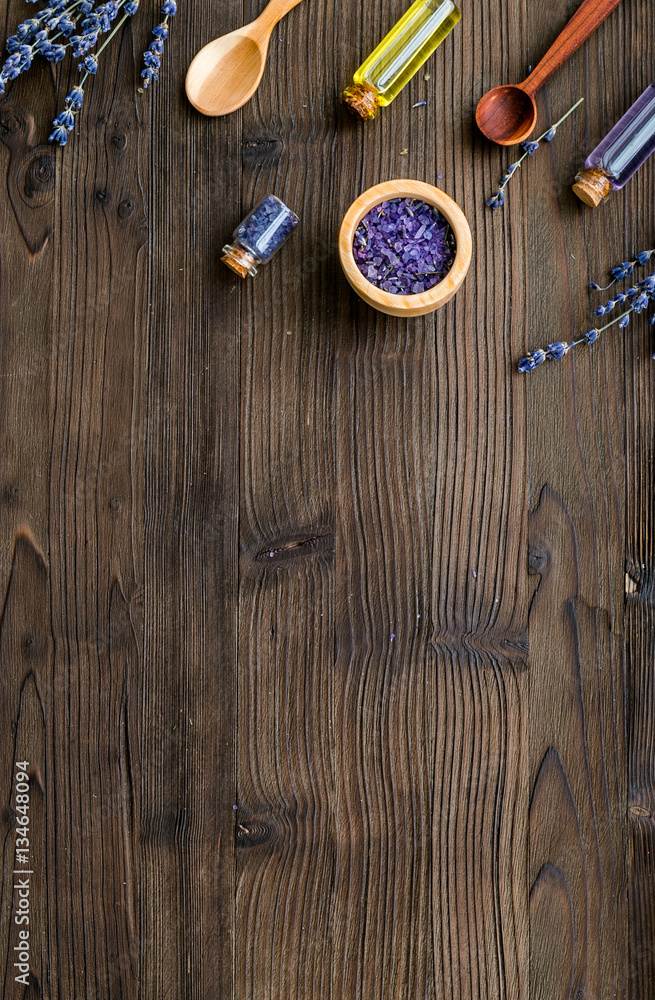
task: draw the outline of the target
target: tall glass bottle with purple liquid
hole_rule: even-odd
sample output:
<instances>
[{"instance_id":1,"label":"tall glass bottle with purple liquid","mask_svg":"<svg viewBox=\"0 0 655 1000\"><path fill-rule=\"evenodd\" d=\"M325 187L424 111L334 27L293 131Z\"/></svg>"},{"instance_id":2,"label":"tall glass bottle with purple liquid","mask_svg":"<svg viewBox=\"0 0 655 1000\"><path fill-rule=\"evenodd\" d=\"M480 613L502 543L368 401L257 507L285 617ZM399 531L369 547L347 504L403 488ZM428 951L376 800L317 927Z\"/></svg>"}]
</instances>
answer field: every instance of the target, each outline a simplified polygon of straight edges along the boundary
<instances>
[{"instance_id":1,"label":"tall glass bottle with purple liquid","mask_svg":"<svg viewBox=\"0 0 655 1000\"><path fill-rule=\"evenodd\" d=\"M584 170L577 175L573 190L580 199L595 208L613 190L620 190L655 150L655 83L652 83L643 93L587 158Z\"/></svg>"}]
</instances>

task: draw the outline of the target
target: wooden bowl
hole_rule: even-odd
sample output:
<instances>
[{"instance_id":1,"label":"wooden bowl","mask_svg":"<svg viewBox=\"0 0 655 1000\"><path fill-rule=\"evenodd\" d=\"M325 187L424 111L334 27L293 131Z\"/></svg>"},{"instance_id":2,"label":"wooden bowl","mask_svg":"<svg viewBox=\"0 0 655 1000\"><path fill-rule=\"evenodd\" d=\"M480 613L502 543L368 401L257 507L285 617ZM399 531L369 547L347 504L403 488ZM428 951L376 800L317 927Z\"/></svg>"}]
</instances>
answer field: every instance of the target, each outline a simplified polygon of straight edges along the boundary
<instances>
[{"instance_id":1,"label":"wooden bowl","mask_svg":"<svg viewBox=\"0 0 655 1000\"><path fill-rule=\"evenodd\" d=\"M386 181L368 189L351 205L342 222L339 237L339 252L342 267L348 281L362 299L377 310L390 315L410 317L430 313L446 303L456 292L462 283L468 270L472 253L471 232L466 218L457 204L444 192L429 184L409 179ZM423 201L437 208L449 223L456 241L456 255L450 270L443 280L425 292L406 295L393 294L378 288L364 277L355 263L352 250L355 232L362 219L377 205L384 201L408 197Z\"/></svg>"}]
</instances>

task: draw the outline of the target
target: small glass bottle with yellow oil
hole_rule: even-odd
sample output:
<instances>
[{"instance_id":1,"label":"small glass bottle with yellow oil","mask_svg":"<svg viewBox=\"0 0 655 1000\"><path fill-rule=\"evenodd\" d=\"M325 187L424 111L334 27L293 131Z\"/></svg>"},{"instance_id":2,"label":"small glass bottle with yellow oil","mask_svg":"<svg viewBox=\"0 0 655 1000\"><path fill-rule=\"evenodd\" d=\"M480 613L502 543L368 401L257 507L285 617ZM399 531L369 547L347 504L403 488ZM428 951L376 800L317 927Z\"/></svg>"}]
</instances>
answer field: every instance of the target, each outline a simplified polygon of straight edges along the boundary
<instances>
[{"instance_id":1,"label":"small glass bottle with yellow oil","mask_svg":"<svg viewBox=\"0 0 655 1000\"><path fill-rule=\"evenodd\" d=\"M406 84L446 37L461 18L461 14L453 0L416 0L355 73L353 85L344 90L343 100L353 114L364 121L374 118L380 107L390 104Z\"/></svg>"}]
</instances>

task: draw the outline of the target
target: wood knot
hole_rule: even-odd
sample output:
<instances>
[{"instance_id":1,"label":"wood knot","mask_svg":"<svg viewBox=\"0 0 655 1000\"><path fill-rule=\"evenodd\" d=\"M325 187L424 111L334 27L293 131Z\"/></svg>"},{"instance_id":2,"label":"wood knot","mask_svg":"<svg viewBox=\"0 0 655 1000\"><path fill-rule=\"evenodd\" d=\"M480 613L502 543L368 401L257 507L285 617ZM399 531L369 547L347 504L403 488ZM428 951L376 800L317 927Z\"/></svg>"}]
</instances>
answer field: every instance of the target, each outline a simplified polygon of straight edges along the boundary
<instances>
[{"instance_id":1,"label":"wood knot","mask_svg":"<svg viewBox=\"0 0 655 1000\"><path fill-rule=\"evenodd\" d=\"M255 137L251 139L247 139L242 142L242 159L247 162L268 162L279 158L283 150L283 143L280 138L260 137Z\"/></svg>"},{"instance_id":2,"label":"wood knot","mask_svg":"<svg viewBox=\"0 0 655 1000\"><path fill-rule=\"evenodd\" d=\"M23 643L25 657L29 659L33 659L39 656L40 652L40 646L36 638L33 634L29 633L24 636Z\"/></svg>"},{"instance_id":3,"label":"wood knot","mask_svg":"<svg viewBox=\"0 0 655 1000\"><path fill-rule=\"evenodd\" d=\"M534 550L529 551L528 559L529 573L534 574L541 574L542 571L546 563L547 559L546 555L544 553Z\"/></svg>"},{"instance_id":4,"label":"wood knot","mask_svg":"<svg viewBox=\"0 0 655 1000\"><path fill-rule=\"evenodd\" d=\"M11 111L5 110L0 116L0 132L7 135L11 134L15 134L19 132L23 129L23 122L18 115Z\"/></svg>"},{"instance_id":5,"label":"wood knot","mask_svg":"<svg viewBox=\"0 0 655 1000\"><path fill-rule=\"evenodd\" d=\"M334 534L328 529L319 529L314 531L309 530L301 532L290 533L288 537L277 538L256 553L255 562L273 565L303 557L321 555L332 555L334 551Z\"/></svg>"},{"instance_id":6,"label":"wood knot","mask_svg":"<svg viewBox=\"0 0 655 1000\"><path fill-rule=\"evenodd\" d=\"M122 503L122 498L116 495L111 498L109 506L112 513L117 513L121 509Z\"/></svg>"},{"instance_id":7,"label":"wood knot","mask_svg":"<svg viewBox=\"0 0 655 1000\"><path fill-rule=\"evenodd\" d=\"M24 196L33 204L45 204L51 200L55 177L55 158L50 152L40 152L29 161L25 169L23 185Z\"/></svg>"},{"instance_id":8,"label":"wood knot","mask_svg":"<svg viewBox=\"0 0 655 1000\"><path fill-rule=\"evenodd\" d=\"M262 820L256 819L250 819L236 824L235 837L236 846L245 848L255 846L264 842L271 836L272 828Z\"/></svg>"},{"instance_id":9,"label":"wood knot","mask_svg":"<svg viewBox=\"0 0 655 1000\"><path fill-rule=\"evenodd\" d=\"M111 141L112 144L117 150L122 151L127 147L127 135L122 132L117 132L112 136Z\"/></svg>"},{"instance_id":10,"label":"wood knot","mask_svg":"<svg viewBox=\"0 0 655 1000\"><path fill-rule=\"evenodd\" d=\"M5 488L4 495L5 493L6 502L10 504L15 504L19 502L21 493L20 487L15 484L8 484Z\"/></svg>"},{"instance_id":11,"label":"wood knot","mask_svg":"<svg viewBox=\"0 0 655 1000\"><path fill-rule=\"evenodd\" d=\"M649 809L641 805L634 804L629 807L629 813L633 818L638 819L647 819L651 817L651 813Z\"/></svg>"},{"instance_id":12,"label":"wood knot","mask_svg":"<svg viewBox=\"0 0 655 1000\"><path fill-rule=\"evenodd\" d=\"M106 189L100 189L96 191L95 196L96 200L102 204L106 204L109 200L110 196Z\"/></svg>"},{"instance_id":13,"label":"wood knot","mask_svg":"<svg viewBox=\"0 0 655 1000\"><path fill-rule=\"evenodd\" d=\"M125 199L119 204L118 211L119 219L123 220L127 219L133 214L134 210L134 206L133 202L129 199Z\"/></svg>"}]
</instances>

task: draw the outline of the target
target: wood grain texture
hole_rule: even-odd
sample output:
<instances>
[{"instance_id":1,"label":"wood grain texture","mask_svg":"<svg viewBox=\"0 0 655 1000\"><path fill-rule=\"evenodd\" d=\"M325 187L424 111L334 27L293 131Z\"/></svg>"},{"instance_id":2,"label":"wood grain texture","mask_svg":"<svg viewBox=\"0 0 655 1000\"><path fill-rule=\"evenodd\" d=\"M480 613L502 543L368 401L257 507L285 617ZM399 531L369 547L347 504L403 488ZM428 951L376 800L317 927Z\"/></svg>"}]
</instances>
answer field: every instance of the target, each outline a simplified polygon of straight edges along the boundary
<instances>
[{"instance_id":1,"label":"wood grain texture","mask_svg":"<svg viewBox=\"0 0 655 1000\"><path fill-rule=\"evenodd\" d=\"M512 180L502 212L484 207L509 160L474 127L475 102L494 83L523 78L573 14L567 0L473 4L427 66L367 128L338 106L352 72L405 8L398 0L368 5L319 0L297 6L274 30L261 87L241 112L211 121L189 108L183 88L186 66L204 43L258 16L260 4L212 5L189 0L171 28L161 78L151 92L138 93L139 60L151 22L145 8L104 60L69 147L59 152L42 141L69 81L38 66L0 101L0 153L6 193L0 200L0 728L2 996L83 1000L224 1000L643 1000L655 994L653 835L653 451L652 334L643 320L525 378L514 371L525 349L587 330L593 305L586 283L654 241L653 162L595 212L581 205L569 189L583 158L653 77L653 13L647 0L626 0L539 96L540 122L554 121L583 94L587 103ZM412 320L378 315L354 295L341 272L336 245L342 216L364 188L406 176L439 185L463 208L473 230L473 263L457 296L437 313ZM17 991L12 968L13 767L17 757L30 760L35 942L29 990ZM241 281L219 263L220 248L248 209L268 191L280 196L301 216L301 228L254 280ZM2 9L12 29L24 11L12 0Z\"/></svg>"}]
</instances>

